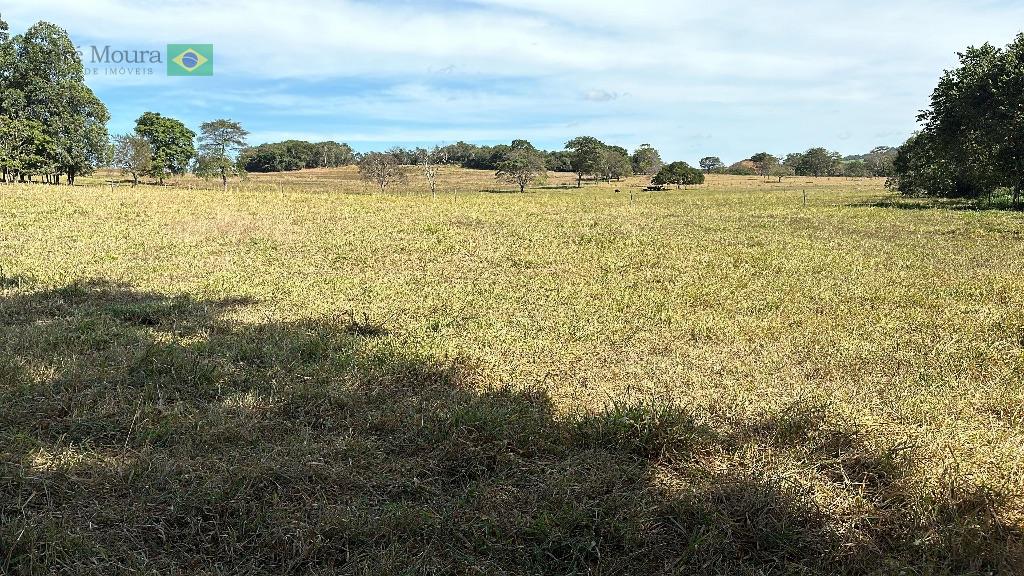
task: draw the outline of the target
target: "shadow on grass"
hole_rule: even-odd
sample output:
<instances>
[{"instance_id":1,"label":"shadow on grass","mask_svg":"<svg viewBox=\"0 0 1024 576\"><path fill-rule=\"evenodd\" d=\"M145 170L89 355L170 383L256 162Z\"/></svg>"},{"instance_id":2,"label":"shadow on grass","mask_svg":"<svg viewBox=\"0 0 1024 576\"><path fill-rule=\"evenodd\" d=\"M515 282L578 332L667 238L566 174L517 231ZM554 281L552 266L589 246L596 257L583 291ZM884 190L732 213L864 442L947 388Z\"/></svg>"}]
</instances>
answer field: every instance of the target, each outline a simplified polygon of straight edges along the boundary
<instances>
[{"instance_id":1,"label":"shadow on grass","mask_svg":"<svg viewBox=\"0 0 1024 576\"><path fill-rule=\"evenodd\" d=\"M852 207L896 209L917 211L938 210L963 211L1001 211L1012 212L1021 211L1024 207L1014 207L1009 199L991 201L936 198L891 198L868 202L861 202L849 205Z\"/></svg>"},{"instance_id":2,"label":"shadow on grass","mask_svg":"<svg viewBox=\"0 0 1024 576\"><path fill-rule=\"evenodd\" d=\"M928 496L906 490L907 452L903 447L874 450L856 432L832 429L825 407L801 407L745 421L699 416L678 406L654 402L612 404L600 413L558 414L544 391L480 388L471 361L430 357L403 349L366 317L251 324L230 320L232 310L252 304L244 299L209 301L147 293L99 282L48 291L0 296L0 569L11 574L160 572L175 573L394 573L569 574L740 573L991 572L1018 567L1020 534L998 520L999 493L969 489ZM822 507L809 484L773 468L773 461L742 458L755 449L808 463L811 478L855 502L862 512L848 513Z\"/></svg>"}]
</instances>

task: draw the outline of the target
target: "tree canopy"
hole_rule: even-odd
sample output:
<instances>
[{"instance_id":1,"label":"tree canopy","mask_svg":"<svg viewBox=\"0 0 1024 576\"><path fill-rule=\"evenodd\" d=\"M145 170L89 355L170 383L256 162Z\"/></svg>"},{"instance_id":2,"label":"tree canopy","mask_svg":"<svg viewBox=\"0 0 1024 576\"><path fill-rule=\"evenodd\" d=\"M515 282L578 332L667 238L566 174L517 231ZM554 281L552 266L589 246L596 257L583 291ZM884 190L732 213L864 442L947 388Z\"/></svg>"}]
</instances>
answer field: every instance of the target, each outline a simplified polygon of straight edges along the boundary
<instances>
[{"instance_id":1,"label":"tree canopy","mask_svg":"<svg viewBox=\"0 0 1024 576\"><path fill-rule=\"evenodd\" d=\"M5 178L23 179L35 175L44 175L51 182L58 182L63 174L71 185L77 176L91 172L105 160L108 137L106 127L109 116L106 108L85 83L83 66L77 50L64 30L50 23L40 22L19 35L10 38L5 23L0 34L0 117L6 118L8 137L16 140L22 136L30 137L32 145L14 148L7 152Z\"/></svg>"},{"instance_id":2,"label":"tree canopy","mask_svg":"<svg viewBox=\"0 0 1024 576\"><path fill-rule=\"evenodd\" d=\"M724 170L726 166L720 158L716 156L709 156L701 159L699 163L701 169L708 173Z\"/></svg>"},{"instance_id":3,"label":"tree canopy","mask_svg":"<svg viewBox=\"0 0 1024 576\"><path fill-rule=\"evenodd\" d=\"M205 177L220 176L224 188L227 189L227 181L230 176L242 174L243 170L237 165L236 158L238 153L246 147L246 139L248 132L237 122L226 119L221 119L203 123L200 128L199 145L199 154L196 164L196 174Z\"/></svg>"},{"instance_id":4,"label":"tree canopy","mask_svg":"<svg viewBox=\"0 0 1024 576\"><path fill-rule=\"evenodd\" d=\"M315 143L297 140L290 140L276 143L267 143L246 149L241 153L239 161L247 172L279 172L315 168L332 168L354 164L356 159L354 151L349 145L331 141Z\"/></svg>"},{"instance_id":5,"label":"tree canopy","mask_svg":"<svg viewBox=\"0 0 1024 576\"><path fill-rule=\"evenodd\" d=\"M649 144L643 144L635 150L632 159L632 169L634 174L651 176L657 173L664 164L658 150L653 147Z\"/></svg>"},{"instance_id":6,"label":"tree canopy","mask_svg":"<svg viewBox=\"0 0 1024 576\"><path fill-rule=\"evenodd\" d=\"M194 143L196 134L180 121L154 112L146 112L136 120L135 132L146 141L151 151L151 162L147 173L158 178L162 184L165 176L172 174L178 175L183 174L196 154Z\"/></svg>"},{"instance_id":7,"label":"tree canopy","mask_svg":"<svg viewBox=\"0 0 1024 576\"><path fill-rule=\"evenodd\" d=\"M596 138L588 136L581 136L568 141L565 146L569 154L570 163L572 170L577 176L577 187L581 187L583 179L588 176L602 176L606 173L607 145Z\"/></svg>"},{"instance_id":8,"label":"tree canopy","mask_svg":"<svg viewBox=\"0 0 1024 576\"><path fill-rule=\"evenodd\" d=\"M923 123L922 130L899 149L894 165L894 175L888 185L906 194L967 198L991 197L999 189L1011 190L1014 205L1019 205L1024 194L1024 33L1003 49L987 43L980 47L971 47L959 55L960 66L944 73L932 95L930 107L917 118Z\"/></svg>"},{"instance_id":9,"label":"tree canopy","mask_svg":"<svg viewBox=\"0 0 1024 576\"><path fill-rule=\"evenodd\" d=\"M701 170L692 167L686 162L679 161L673 162L661 168L652 180L652 184L659 186L673 184L678 188L683 186L704 184L705 176Z\"/></svg>"},{"instance_id":10,"label":"tree canopy","mask_svg":"<svg viewBox=\"0 0 1024 576\"><path fill-rule=\"evenodd\" d=\"M521 193L525 192L526 187L546 174L545 156L526 140L516 140L512 144L504 159L498 165L496 175L498 179L516 184L519 188Z\"/></svg>"}]
</instances>

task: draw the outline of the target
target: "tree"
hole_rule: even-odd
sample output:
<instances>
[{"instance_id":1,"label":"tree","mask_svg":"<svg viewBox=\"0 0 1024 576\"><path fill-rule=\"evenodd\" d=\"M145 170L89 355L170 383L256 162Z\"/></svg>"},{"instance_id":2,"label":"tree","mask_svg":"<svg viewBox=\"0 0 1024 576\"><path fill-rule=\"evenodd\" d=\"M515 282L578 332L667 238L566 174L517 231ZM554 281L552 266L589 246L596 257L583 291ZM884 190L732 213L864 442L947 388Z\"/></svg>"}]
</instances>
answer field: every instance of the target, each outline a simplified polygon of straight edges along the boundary
<instances>
[{"instance_id":1,"label":"tree","mask_svg":"<svg viewBox=\"0 0 1024 576\"><path fill-rule=\"evenodd\" d=\"M703 184L705 180L703 172L690 166L685 162L680 161L671 163L663 167L655 176L652 180L652 184L659 185L675 184L679 188L683 186Z\"/></svg>"},{"instance_id":2,"label":"tree","mask_svg":"<svg viewBox=\"0 0 1024 576\"><path fill-rule=\"evenodd\" d=\"M750 159L754 164L755 169L759 175L766 179L769 178L774 168L779 165L779 159L773 155L766 152L762 152L754 155Z\"/></svg>"},{"instance_id":3,"label":"tree","mask_svg":"<svg viewBox=\"0 0 1024 576\"><path fill-rule=\"evenodd\" d=\"M431 152L422 151L420 157L420 165L424 176L427 181L430 188L432 197L436 197L436 188L439 175L439 166L447 163L446 153L439 147L435 147Z\"/></svg>"},{"instance_id":4,"label":"tree","mask_svg":"<svg viewBox=\"0 0 1024 576\"><path fill-rule=\"evenodd\" d=\"M726 166L719 157L710 156L701 159L699 163L701 168L704 172L709 173L724 170Z\"/></svg>"},{"instance_id":5,"label":"tree","mask_svg":"<svg viewBox=\"0 0 1024 576\"><path fill-rule=\"evenodd\" d=\"M146 112L136 120L135 132L146 140L152 152L151 165L147 173L158 178L160 184L163 184L165 176L171 174L183 174L196 154L194 143L196 134L178 120L152 112Z\"/></svg>"},{"instance_id":6,"label":"tree","mask_svg":"<svg viewBox=\"0 0 1024 576\"><path fill-rule=\"evenodd\" d=\"M862 178L869 175L868 166L863 160L855 160L842 164L843 175L852 178Z\"/></svg>"},{"instance_id":7,"label":"tree","mask_svg":"<svg viewBox=\"0 0 1024 576\"><path fill-rule=\"evenodd\" d=\"M49 143L43 151L47 154L44 162L23 163L22 170L42 174L51 182L58 183L61 175L66 175L69 184L73 184L77 176L91 172L101 163L108 144L106 125L109 115L105 107L85 83L83 66L78 52L65 31L51 23L39 22L20 35L11 38L5 29L0 36L0 114L12 120L37 122L42 128L43 135Z\"/></svg>"},{"instance_id":8,"label":"tree","mask_svg":"<svg viewBox=\"0 0 1024 576\"><path fill-rule=\"evenodd\" d=\"M56 148L54 142L45 132L43 125L33 120L15 119L0 116L0 176L4 182L24 181L25 175L53 172L53 159L56 155Z\"/></svg>"},{"instance_id":9,"label":"tree","mask_svg":"<svg viewBox=\"0 0 1024 576\"><path fill-rule=\"evenodd\" d=\"M371 152L363 156L359 163L359 170L362 178L377 185L382 193L393 184L406 182L406 175L394 154L390 153Z\"/></svg>"},{"instance_id":10,"label":"tree","mask_svg":"<svg viewBox=\"0 0 1024 576\"><path fill-rule=\"evenodd\" d=\"M888 184L902 193L965 198L990 197L1001 188L1011 191L1013 205L1019 206L1024 195L1024 33L1005 48L997 48L989 44L969 48L959 55L960 66L944 73L932 95L930 107L917 118L923 125L922 131L900 148L894 162L893 175Z\"/></svg>"},{"instance_id":11,"label":"tree","mask_svg":"<svg viewBox=\"0 0 1024 576\"><path fill-rule=\"evenodd\" d=\"M892 175L895 158L897 153L897 149L887 146L880 146L875 148L863 158L869 175L875 177L888 177Z\"/></svg>"},{"instance_id":12,"label":"tree","mask_svg":"<svg viewBox=\"0 0 1024 576\"><path fill-rule=\"evenodd\" d=\"M126 134L114 136L113 165L124 173L132 176L133 182L133 187L137 186L140 175L151 173L153 168L153 151L147 139L139 134Z\"/></svg>"},{"instance_id":13,"label":"tree","mask_svg":"<svg viewBox=\"0 0 1024 576\"><path fill-rule=\"evenodd\" d=\"M239 123L226 119L221 119L203 123L200 127L199 144L199 154L196 173L204 177L220 177L225 191L227 187L228 177L242 174L243 170L236 162L236 158L241 150L246 147L246 139L248 132L242 128Z\"/></svg>"},{"instance_id":14,"label":"tree","mask_svg":"<svg viewBox=\"0 0 1024 576\"><path fill-rule=\"evenodd\" d=\"M780 184L784 178L795 176L796 172L794 167L786 165L779 164L771 169L770 176L778 179Z\"/></svg>"},{"instance_id":15,"label":"tree","mask_svg":"<svg viewBox=\"0 0 1024 576\"><path fill-rule=\"evenodd\" d=\"M796 171L798 175L818 177L835 175L839 174L841 167L841 155L819 147L810 149L807 152L800 156L799 163L796 167Z\"/></svg>"},{"instance_id":16,"label":"tree","mask_svg":"<svg viewBox=\"0 0 1024 576\"><path fill-rule=\"evenodd\" d=\"M599 176L605 174L606 145L595 137L581 136L567 142L566 148L570 155L570 163L573 171L577 176L577 188L581 187L583 178L587 176Z\"/></svg>"},{"instance_id":17,"label":"tree","mask_svg":"<svg viewBox=\"0 0 1024 576\"><path fill-rule=\"evenodd\" d=\"M604 152L603 171L604 178L609 181L613 179L618 181L625 177L632 175L633 171L632 166L632 162L626 150L619 147L607 147Z\"/></svg>"},{"instance_id":18,"label":"tree","mask_svg":"<svg viewBox=\"0 0 1024 576\"><path fill-rule=\"evenodd\" d=\"M642 144L634 153L631 160L633 174L652 176L657 173L664 164L658 151L649 144Z\"/></svg>"},{"instance_id":19,"label":"tree","mask_svg":"<svg viewBox=\"0 0 1024 576\"><path fill-rule=\"evenodd\" d=\"M525 188L530 184L546 175L546 169L545 156L526 140L517 140L512 143L510 150L499 164L496 173L496 178L518 185L521 193L525 193Z\"/></svg>"}]
</instances>

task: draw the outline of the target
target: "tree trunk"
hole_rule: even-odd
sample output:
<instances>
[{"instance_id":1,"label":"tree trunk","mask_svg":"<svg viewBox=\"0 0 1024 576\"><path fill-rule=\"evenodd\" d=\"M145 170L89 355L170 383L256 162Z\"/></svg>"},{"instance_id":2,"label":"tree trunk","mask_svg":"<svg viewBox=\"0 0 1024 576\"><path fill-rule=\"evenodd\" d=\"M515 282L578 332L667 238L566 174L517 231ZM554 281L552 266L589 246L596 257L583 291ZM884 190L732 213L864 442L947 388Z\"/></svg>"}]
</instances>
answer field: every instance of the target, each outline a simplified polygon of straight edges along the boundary
<instances>
[{"instance_id":1,"label":"tree trunk","mask_svg":"<svg viewBox=\"0 0 1024 576\"><path fill-rule=\"evenodd\" d=\"M132 186L133 188L137 186L138 182L138 177L137 175L133 173L132 175L133 177L133 182Z\"/></svg>"},{"instance_id":2,"label":"tree trunk","mask_svg":"<svg viewBox=\"0 0 1024 576\"><path fill-rule=\"evenodd\" d=\"M1019 207L1021 202L1022 196L1024 196L1024 183L1020 183L1014 188L1012 204L1015 207Z\"/></svg>"},{"instance_id":3,"label":"tree trunk","mask_svg":"<svg viewBox=\"0 0 1024 576\"><path fill-rule=\"evenodd\" d=\"M582 180L582 174L578 174L577 188L581 188Z\"/></svg>"},{"instance_id":4,"label":"tree trunk","mask_svg":"<svg viewBox=\"0 0 1024 576\"><path fill-rule=\"evenodd\" d=\"M223 189L226 193L227 187L227 178L226 171L222 170L222 181Z\"/></svg>"}]
</instances>

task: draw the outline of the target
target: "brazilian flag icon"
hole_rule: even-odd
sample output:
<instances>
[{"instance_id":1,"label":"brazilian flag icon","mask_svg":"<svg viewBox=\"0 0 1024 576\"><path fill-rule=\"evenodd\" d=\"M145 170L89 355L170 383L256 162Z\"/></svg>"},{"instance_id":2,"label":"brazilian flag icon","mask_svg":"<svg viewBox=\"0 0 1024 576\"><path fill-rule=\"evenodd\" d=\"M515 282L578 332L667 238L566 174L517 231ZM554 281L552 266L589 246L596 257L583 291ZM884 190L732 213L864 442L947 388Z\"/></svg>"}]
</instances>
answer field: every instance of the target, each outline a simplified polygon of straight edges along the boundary
<instances>
[{"instance_id":1,"label":"brazilian flag icon","mask_svg":"<svg viewBox=\"0 0 1024 576\"><path fill-rule=\"evenodd\" d=\"M167 49L167 76L213 76L213 44L168 44Z\"/></svg>"}]
</instances>

